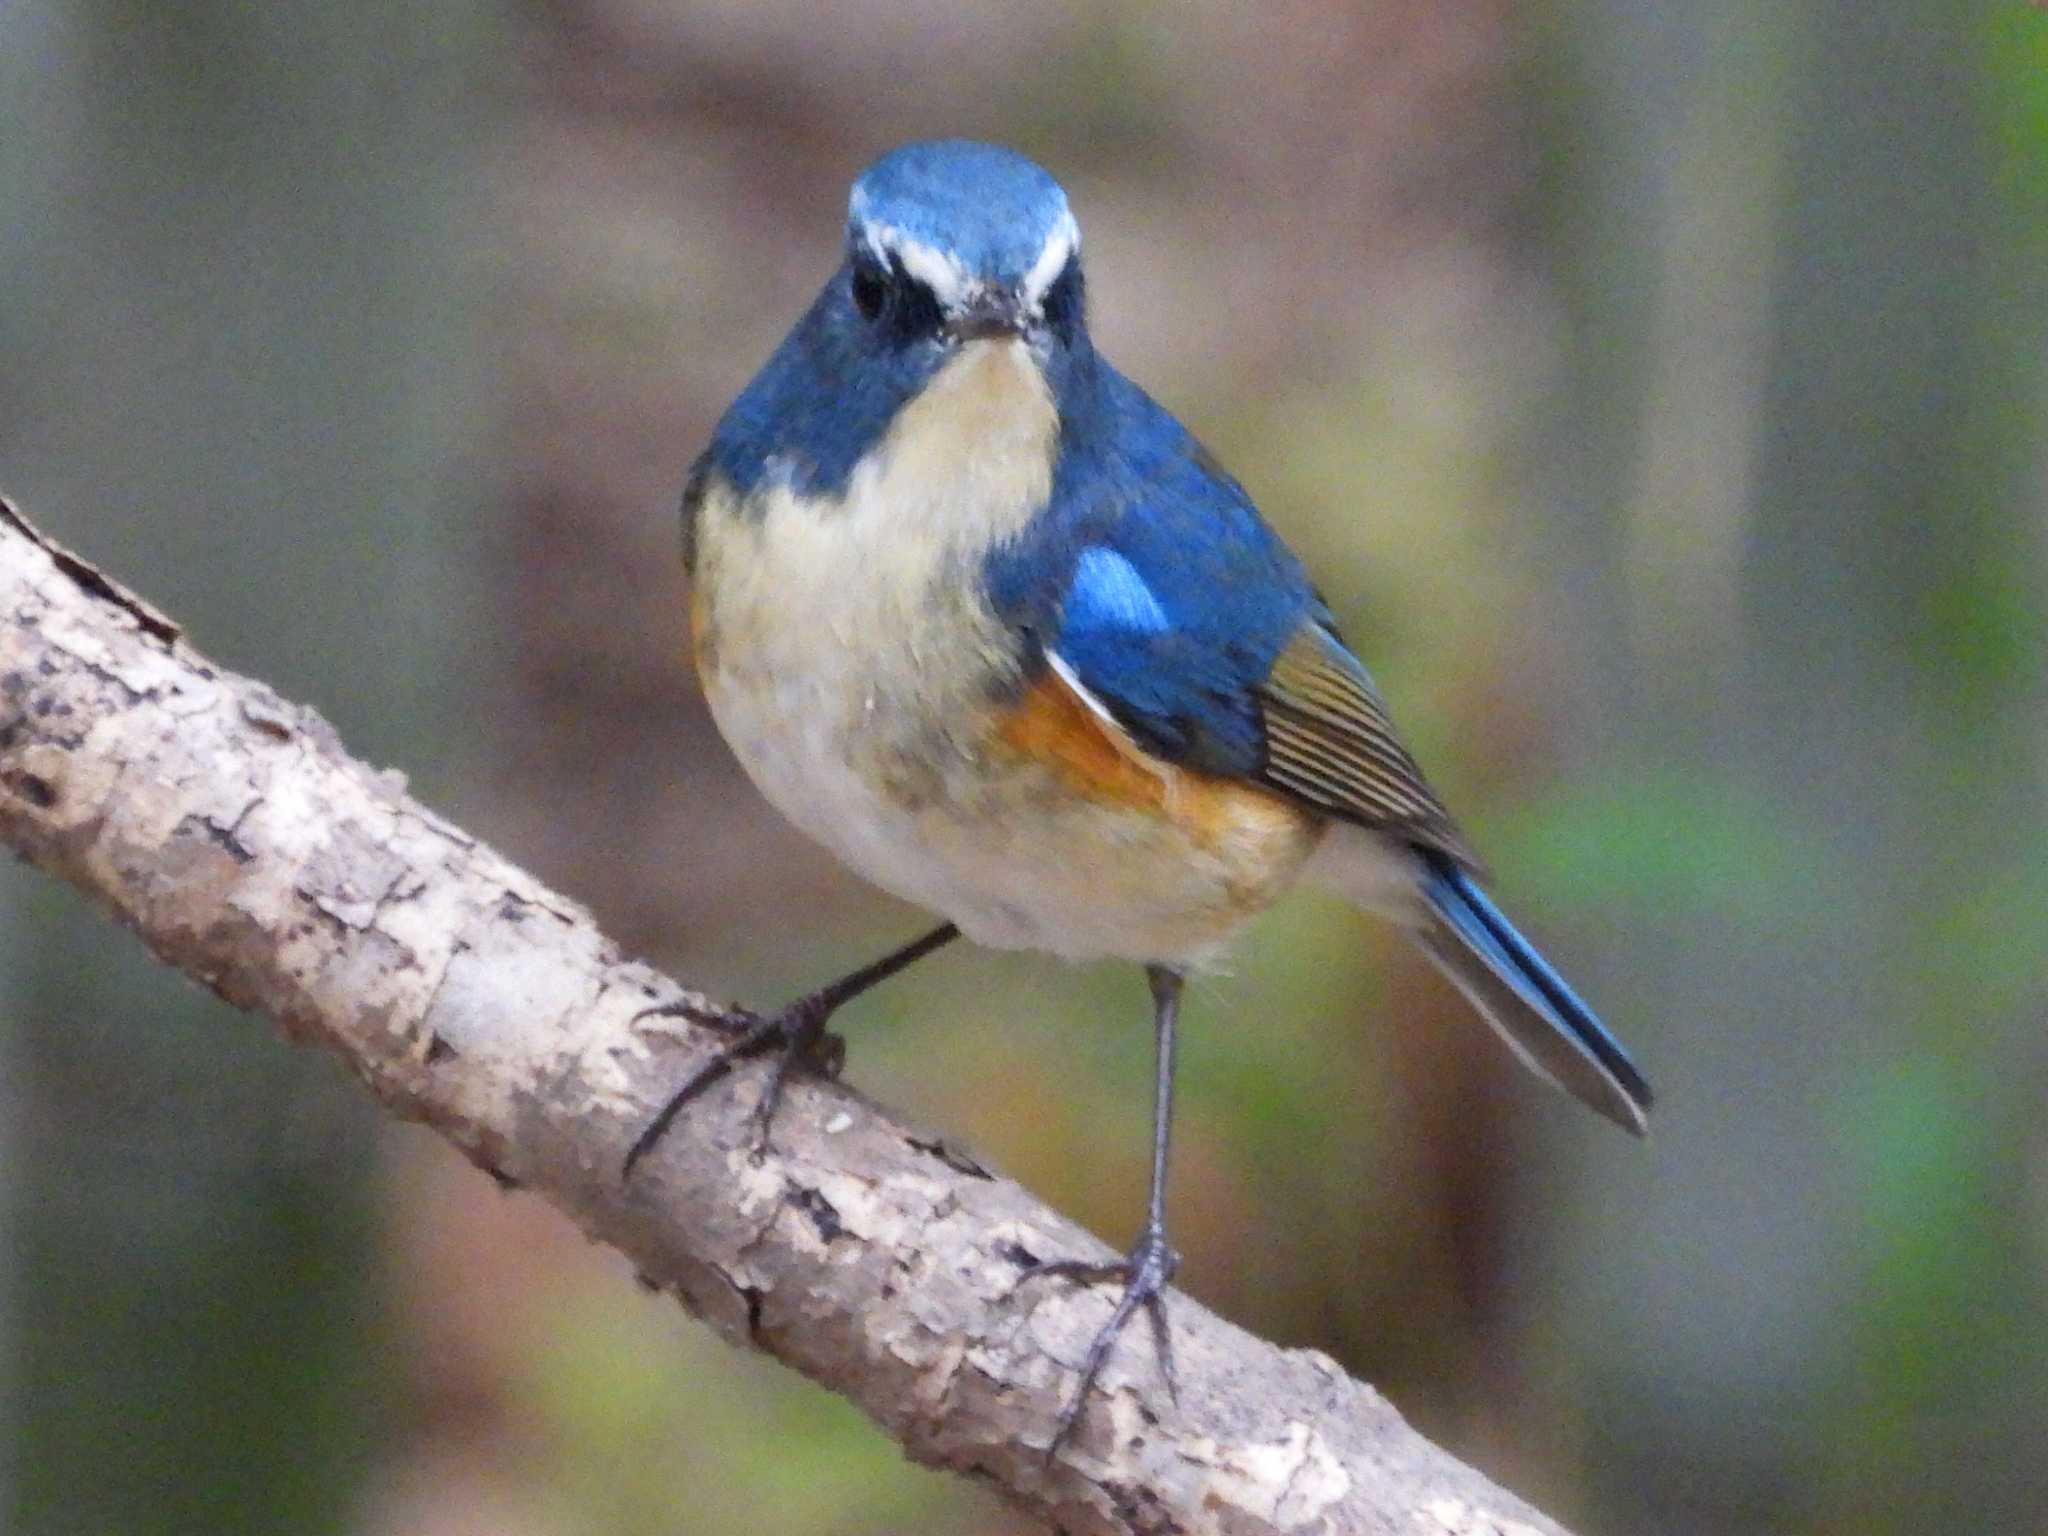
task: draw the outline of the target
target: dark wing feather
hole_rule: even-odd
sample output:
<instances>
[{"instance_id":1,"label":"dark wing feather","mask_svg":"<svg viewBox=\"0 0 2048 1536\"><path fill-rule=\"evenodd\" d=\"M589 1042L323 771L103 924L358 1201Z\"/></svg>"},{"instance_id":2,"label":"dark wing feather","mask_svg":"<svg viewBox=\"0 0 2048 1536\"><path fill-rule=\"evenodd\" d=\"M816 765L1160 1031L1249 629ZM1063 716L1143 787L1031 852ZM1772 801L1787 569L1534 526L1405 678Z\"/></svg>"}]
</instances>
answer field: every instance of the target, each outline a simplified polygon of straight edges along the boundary
<instances>
[{"instance_id":1,"label":"dark wing feather","mask_svg":"<svg viewBox=\"0 0 2048 1536\"><path fill-rule=\"evenodd\" d=\"M1265 760L1257 778L1327 813L1377 829L1394 831L1420 846L1440 852L1463 867L1478 870L1478 862L1400 740L1368 674L1337 637L1317 620L1306 620L1276 658L1266 678L1255 688L1265 735Z\"/></svg>"}]
</instances>

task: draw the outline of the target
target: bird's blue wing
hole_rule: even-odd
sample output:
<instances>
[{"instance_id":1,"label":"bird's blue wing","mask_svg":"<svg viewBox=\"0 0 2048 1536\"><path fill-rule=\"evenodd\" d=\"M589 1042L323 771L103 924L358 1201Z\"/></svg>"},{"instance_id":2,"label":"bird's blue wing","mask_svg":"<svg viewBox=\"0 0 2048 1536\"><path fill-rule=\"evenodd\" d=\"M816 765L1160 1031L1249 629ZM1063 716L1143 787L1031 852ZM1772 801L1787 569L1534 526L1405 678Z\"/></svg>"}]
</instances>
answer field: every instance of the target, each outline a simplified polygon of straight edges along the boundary
<instances>
[{"instance_id":1,"label":"bird's blue wing","mask_svg":"<svg viewBox=\"0 0 2048 1536\"><path fill-rule=\"evenodd\" d=\"M1396 737L1367 672L1345 646L1299 563L1265 524L1242 489L1167 412L1103 364L1098 397L1068 419L1048 510L1023 537L993 553L986 573L997 610L1062 667L1142 748L1175 765L1261 784L1332 816L1393 832L1468 867L1474 862L1447 814Z\"/></svg>"}]
</instances>

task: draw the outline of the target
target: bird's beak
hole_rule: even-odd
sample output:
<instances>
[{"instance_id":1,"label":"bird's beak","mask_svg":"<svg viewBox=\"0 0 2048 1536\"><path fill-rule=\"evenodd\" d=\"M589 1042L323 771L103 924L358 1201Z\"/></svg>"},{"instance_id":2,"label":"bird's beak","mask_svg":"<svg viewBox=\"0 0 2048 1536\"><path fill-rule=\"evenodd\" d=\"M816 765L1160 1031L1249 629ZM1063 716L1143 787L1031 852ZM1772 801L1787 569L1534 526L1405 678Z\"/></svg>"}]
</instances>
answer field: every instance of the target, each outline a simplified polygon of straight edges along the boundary
<instances>
[{"instance_id":1,"label":"bird's beak","mask_svg":"<svg viewBox=\"0 0 2048 1536\"><path fill-rule=\"evenodd\" d=\"M1026 322L1017 295L1000 289L989 289L975 295L950 318L949 328L959 341L1017 338L1024 333Z\"/></svg>"}]
</instances>

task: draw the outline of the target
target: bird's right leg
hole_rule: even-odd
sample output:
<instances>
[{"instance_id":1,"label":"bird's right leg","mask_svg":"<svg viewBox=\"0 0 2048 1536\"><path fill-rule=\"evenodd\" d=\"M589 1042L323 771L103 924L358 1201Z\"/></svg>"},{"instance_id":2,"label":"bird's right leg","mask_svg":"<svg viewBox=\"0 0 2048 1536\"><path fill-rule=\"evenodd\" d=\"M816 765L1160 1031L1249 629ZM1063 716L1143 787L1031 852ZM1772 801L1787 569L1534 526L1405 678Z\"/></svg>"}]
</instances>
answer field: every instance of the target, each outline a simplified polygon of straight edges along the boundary
<instances>
[{"instance_id":1,"label":"bird's right leg","mask_svg":"<svg viewBox=\"0 0 2048 1536\"><path fill-rule=\"evenodd\" d=\"M1164 1295L1181 1259L1168 1243L1165 1228L1165 1191L1171 1128L1176 1025L1184 976L1165 965L1150 965L1146 970L1154 1003L1155 1046L1155 1094L1151 1177L1146 1220L1134 1245L1124 1258L1112 1261L1056 1260L1041 1262L1020 1277L1018 1284L1049 1276L1087 1283L1122 1281L1122 1289L1112 1314L1096 1335L1082 1364L1079 1382L1060 1415L1045 1454L1051 1458L1072 1433L1109 1352L1131 1317L1142 1307L1147 1314L1160 1367L1170 1396L1178 1399Z\"/></svg>"}]
</instances>

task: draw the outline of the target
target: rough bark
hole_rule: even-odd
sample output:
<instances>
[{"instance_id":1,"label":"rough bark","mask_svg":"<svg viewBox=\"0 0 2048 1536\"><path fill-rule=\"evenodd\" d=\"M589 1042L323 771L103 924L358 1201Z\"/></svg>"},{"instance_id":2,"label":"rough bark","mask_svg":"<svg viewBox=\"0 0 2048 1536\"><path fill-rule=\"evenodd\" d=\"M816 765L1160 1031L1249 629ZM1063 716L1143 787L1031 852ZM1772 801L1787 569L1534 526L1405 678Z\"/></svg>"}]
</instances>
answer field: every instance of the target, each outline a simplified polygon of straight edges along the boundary
<instances>
[{"instance_id":1,"label":"rough bark","mask_svg":"<svg viewBox=\"0 0 2048 1536\"><path fill-rule=\"evenodd\" d=\"M1269 1346L1177 1294L1172 1303L1181 1399L1169 1401L1141 1328L1117 1348L1073 1440L1049 1461L1043 1447L1110 1295L1045 1283L1012 1292L1032 1257L1107 1252L1016 1185L835 1083L796 1083L778 1119L773 1152L757 1164L747 1150L755 1072L693 1106L629 1183L619 1178L621 1155L655 1103L716 1037L635 1015L679 989L614 949L582 910L408 797L402 776L353 761L318 714L213 665L185 644L173 623L0 505L0 833L21 856L95 896L161 959L303 1040L335 1050L393 1113L430 1123L484 1169L551 1202L734 1342L763 1349L859 1404L917 1460L978 1479L1062 1531L1561 1534L1559 1528L1413 1432L1385 1400L1318 1353Z\"/></svg>"}]
</instances>

